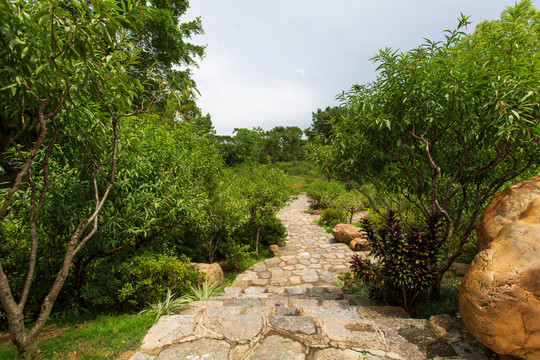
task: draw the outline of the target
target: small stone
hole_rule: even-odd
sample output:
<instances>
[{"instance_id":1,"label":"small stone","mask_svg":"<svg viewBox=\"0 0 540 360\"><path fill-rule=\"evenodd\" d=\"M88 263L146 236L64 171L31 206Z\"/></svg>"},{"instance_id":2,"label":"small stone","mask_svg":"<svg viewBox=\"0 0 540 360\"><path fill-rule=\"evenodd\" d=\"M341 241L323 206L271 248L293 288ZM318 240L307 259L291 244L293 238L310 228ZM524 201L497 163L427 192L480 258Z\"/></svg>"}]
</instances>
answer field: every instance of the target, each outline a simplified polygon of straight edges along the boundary
<instances>
[{"instance_id":1,"label":"small stone","mask_svg":"<svg viewBox=\"0 0 540 360\"><path fill-rule=\"evenodd\" d=\"M287 287L286 289L285 287L285 292L291 294L295 294L299 295L300 294L305 294L307 289L303 287Z\"/></svg>"},{"instance_id":2,"label":"small stone","mask_svg":"<svg viewBox=\"0 0 540 360\"><path fill-rule=\"evenodd\" d=\"M274 245L270 245L269 248L270 251L274 257L279 257L280 255L280 249L278 245L272 244Z\"/></svg>"},{"instance_id":3,"label":"small stone","mask_svg":"<svg viewBox=\"0 0 540 360\"><path fill-rule=\"evenodd\" d=\"M249 287L244 290L245 295L246 294L261 294L265 292L265 288L263 287Z\"/></svg>"}]
</instances>

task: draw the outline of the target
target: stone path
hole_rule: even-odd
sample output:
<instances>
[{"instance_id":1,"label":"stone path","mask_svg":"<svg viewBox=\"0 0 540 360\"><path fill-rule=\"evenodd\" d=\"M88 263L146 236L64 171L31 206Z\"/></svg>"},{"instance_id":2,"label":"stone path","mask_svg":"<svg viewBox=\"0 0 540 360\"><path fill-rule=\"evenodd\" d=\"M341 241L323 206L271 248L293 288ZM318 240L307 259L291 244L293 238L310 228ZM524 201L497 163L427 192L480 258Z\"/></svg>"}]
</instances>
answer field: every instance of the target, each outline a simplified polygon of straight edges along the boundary
<instances>
[{"instance_id":1,"label":"stone path","mask_svg":"<svg viewBox=\"0 0 540 360\"><path fill-rule=\"evenodd\" d=\"M287 244L281 251L281 257L276 257L256 264L242 274L237 277L232 287L245 288L253 286L263 286L272 289L276 287L292 287L335 286L335 277L341 272L348 268L348 262L353 252L346 244L333 242L333 237L313 221L318 217L305 212L309 206L307 196L303 194L278 213L278 217L288 230Z\"/></svg>"},{"instance_id":2,"label":"stone path","mask_svg":"<svg viewBox=\"0 0 540 360\"><path fill-rule=\"evenodd\" d=\"M389 360L456 359L487 360L494 359L488 350L476 342L459 321L448 316L433 317L429 320L410 319L401 308L378 305L365 298L343 294L340 288L335 286L334 277L347 267L347 262L352 252L346 245L334 243L332 237L313 223L314 216L307 214L308 201L305 195L301 195L278 215L289 231L288 241L280 258L272 258L253 266L238 277L231 287L225 288L225 294L207 300L192 303L178 315L164 316L149 330L139 351L130 360L168 359L207 360L278 360Z\"/></svg>"}]
</instances>

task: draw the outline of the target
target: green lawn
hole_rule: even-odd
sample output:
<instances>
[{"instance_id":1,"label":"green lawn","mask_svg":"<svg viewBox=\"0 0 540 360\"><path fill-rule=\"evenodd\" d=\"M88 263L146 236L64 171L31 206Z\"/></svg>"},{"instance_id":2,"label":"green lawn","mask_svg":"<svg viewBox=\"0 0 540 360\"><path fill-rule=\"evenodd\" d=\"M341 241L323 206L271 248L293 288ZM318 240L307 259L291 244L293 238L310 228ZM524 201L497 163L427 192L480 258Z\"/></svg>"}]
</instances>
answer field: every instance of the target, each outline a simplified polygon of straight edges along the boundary
<instances>
[{"instance_id":1,"label":"green lawn","mask_svg":"<svg viewBox=\"0 0 540 360\"><path fill-rule=\"evenodd\" d=\"M83 322L79 324L63 325L52 324L47 327L38 346L39 352L39 359L79 359L83 360L100 359L119 359L125 352L138 349L145 334L152 325L154 320L153 316L131 315L107 316L101 316L96 319ZM17 354L14 346L9 341L3 341L0 345L0 360L15 359Z\"/></svg>"}]
</instances>

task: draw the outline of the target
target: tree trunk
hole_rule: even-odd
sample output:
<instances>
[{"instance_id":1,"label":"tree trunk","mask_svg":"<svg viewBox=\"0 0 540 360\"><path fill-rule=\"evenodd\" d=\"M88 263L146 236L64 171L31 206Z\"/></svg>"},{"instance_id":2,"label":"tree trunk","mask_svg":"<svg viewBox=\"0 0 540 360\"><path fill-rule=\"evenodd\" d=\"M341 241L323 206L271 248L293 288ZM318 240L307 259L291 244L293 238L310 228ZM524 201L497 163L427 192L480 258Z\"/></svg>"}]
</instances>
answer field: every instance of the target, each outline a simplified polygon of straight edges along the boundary
<instances>
[{"instance_id":1,"label":"tree trunk","mask_svg":"<svg viewBox=\"0 0 540 360\"><path fill-rule=\"evenodd\" d=\"M37 337L27 337L27 338L26 342L22 343L18 343L17 346L18 355L17 359L22 359L29 360L36 359L38 358L37 349L38 351L37 342Z\"/></svg>"},{"instance_id":2,"label":"tree trunk","mask_svg":"<svg viewBox=\"0 0 540 360\"><path fill-rule=\"evenodd\" d=\"M256 242L255 246L256 258L259 259L259 250L258 252L259 246L259 238L261 225L257 225Z\"/></svg>"}]
</instances>

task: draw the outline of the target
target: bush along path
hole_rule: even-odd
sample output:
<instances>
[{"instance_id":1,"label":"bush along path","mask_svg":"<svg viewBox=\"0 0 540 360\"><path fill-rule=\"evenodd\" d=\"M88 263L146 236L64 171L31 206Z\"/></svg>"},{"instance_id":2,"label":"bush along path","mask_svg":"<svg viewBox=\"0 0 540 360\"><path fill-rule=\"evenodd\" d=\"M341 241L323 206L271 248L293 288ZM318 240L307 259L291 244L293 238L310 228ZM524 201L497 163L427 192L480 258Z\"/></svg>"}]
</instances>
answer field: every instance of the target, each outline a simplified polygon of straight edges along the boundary
<instances>
[{"instance_id":1,"label":"bush along path","mask_svg":"<svg viewBox=\"0 0 540 360\"><path fill-rule=\"evenodd\" d=\"M470 336L460 321L443 315L426 320L409 318L402 308L379 305L366 298L344 294L335 284L334 277L347 268L352 251L344 244L334 243L332 237L313 222L315 217L307 213L308 199L303 193L278 214L289 233L287 245L281 249L281 257L271 258L255 265L237 277L231 287L226 288L224 294L204 301L193 302L178 315L164 316L148 332L139 351L130 360L169 359L211 360L231 359L236 360L253 359L330 360L443 359L467 359L484 360L491 359L490 353Z\"/></svg>"}]
</instances>

